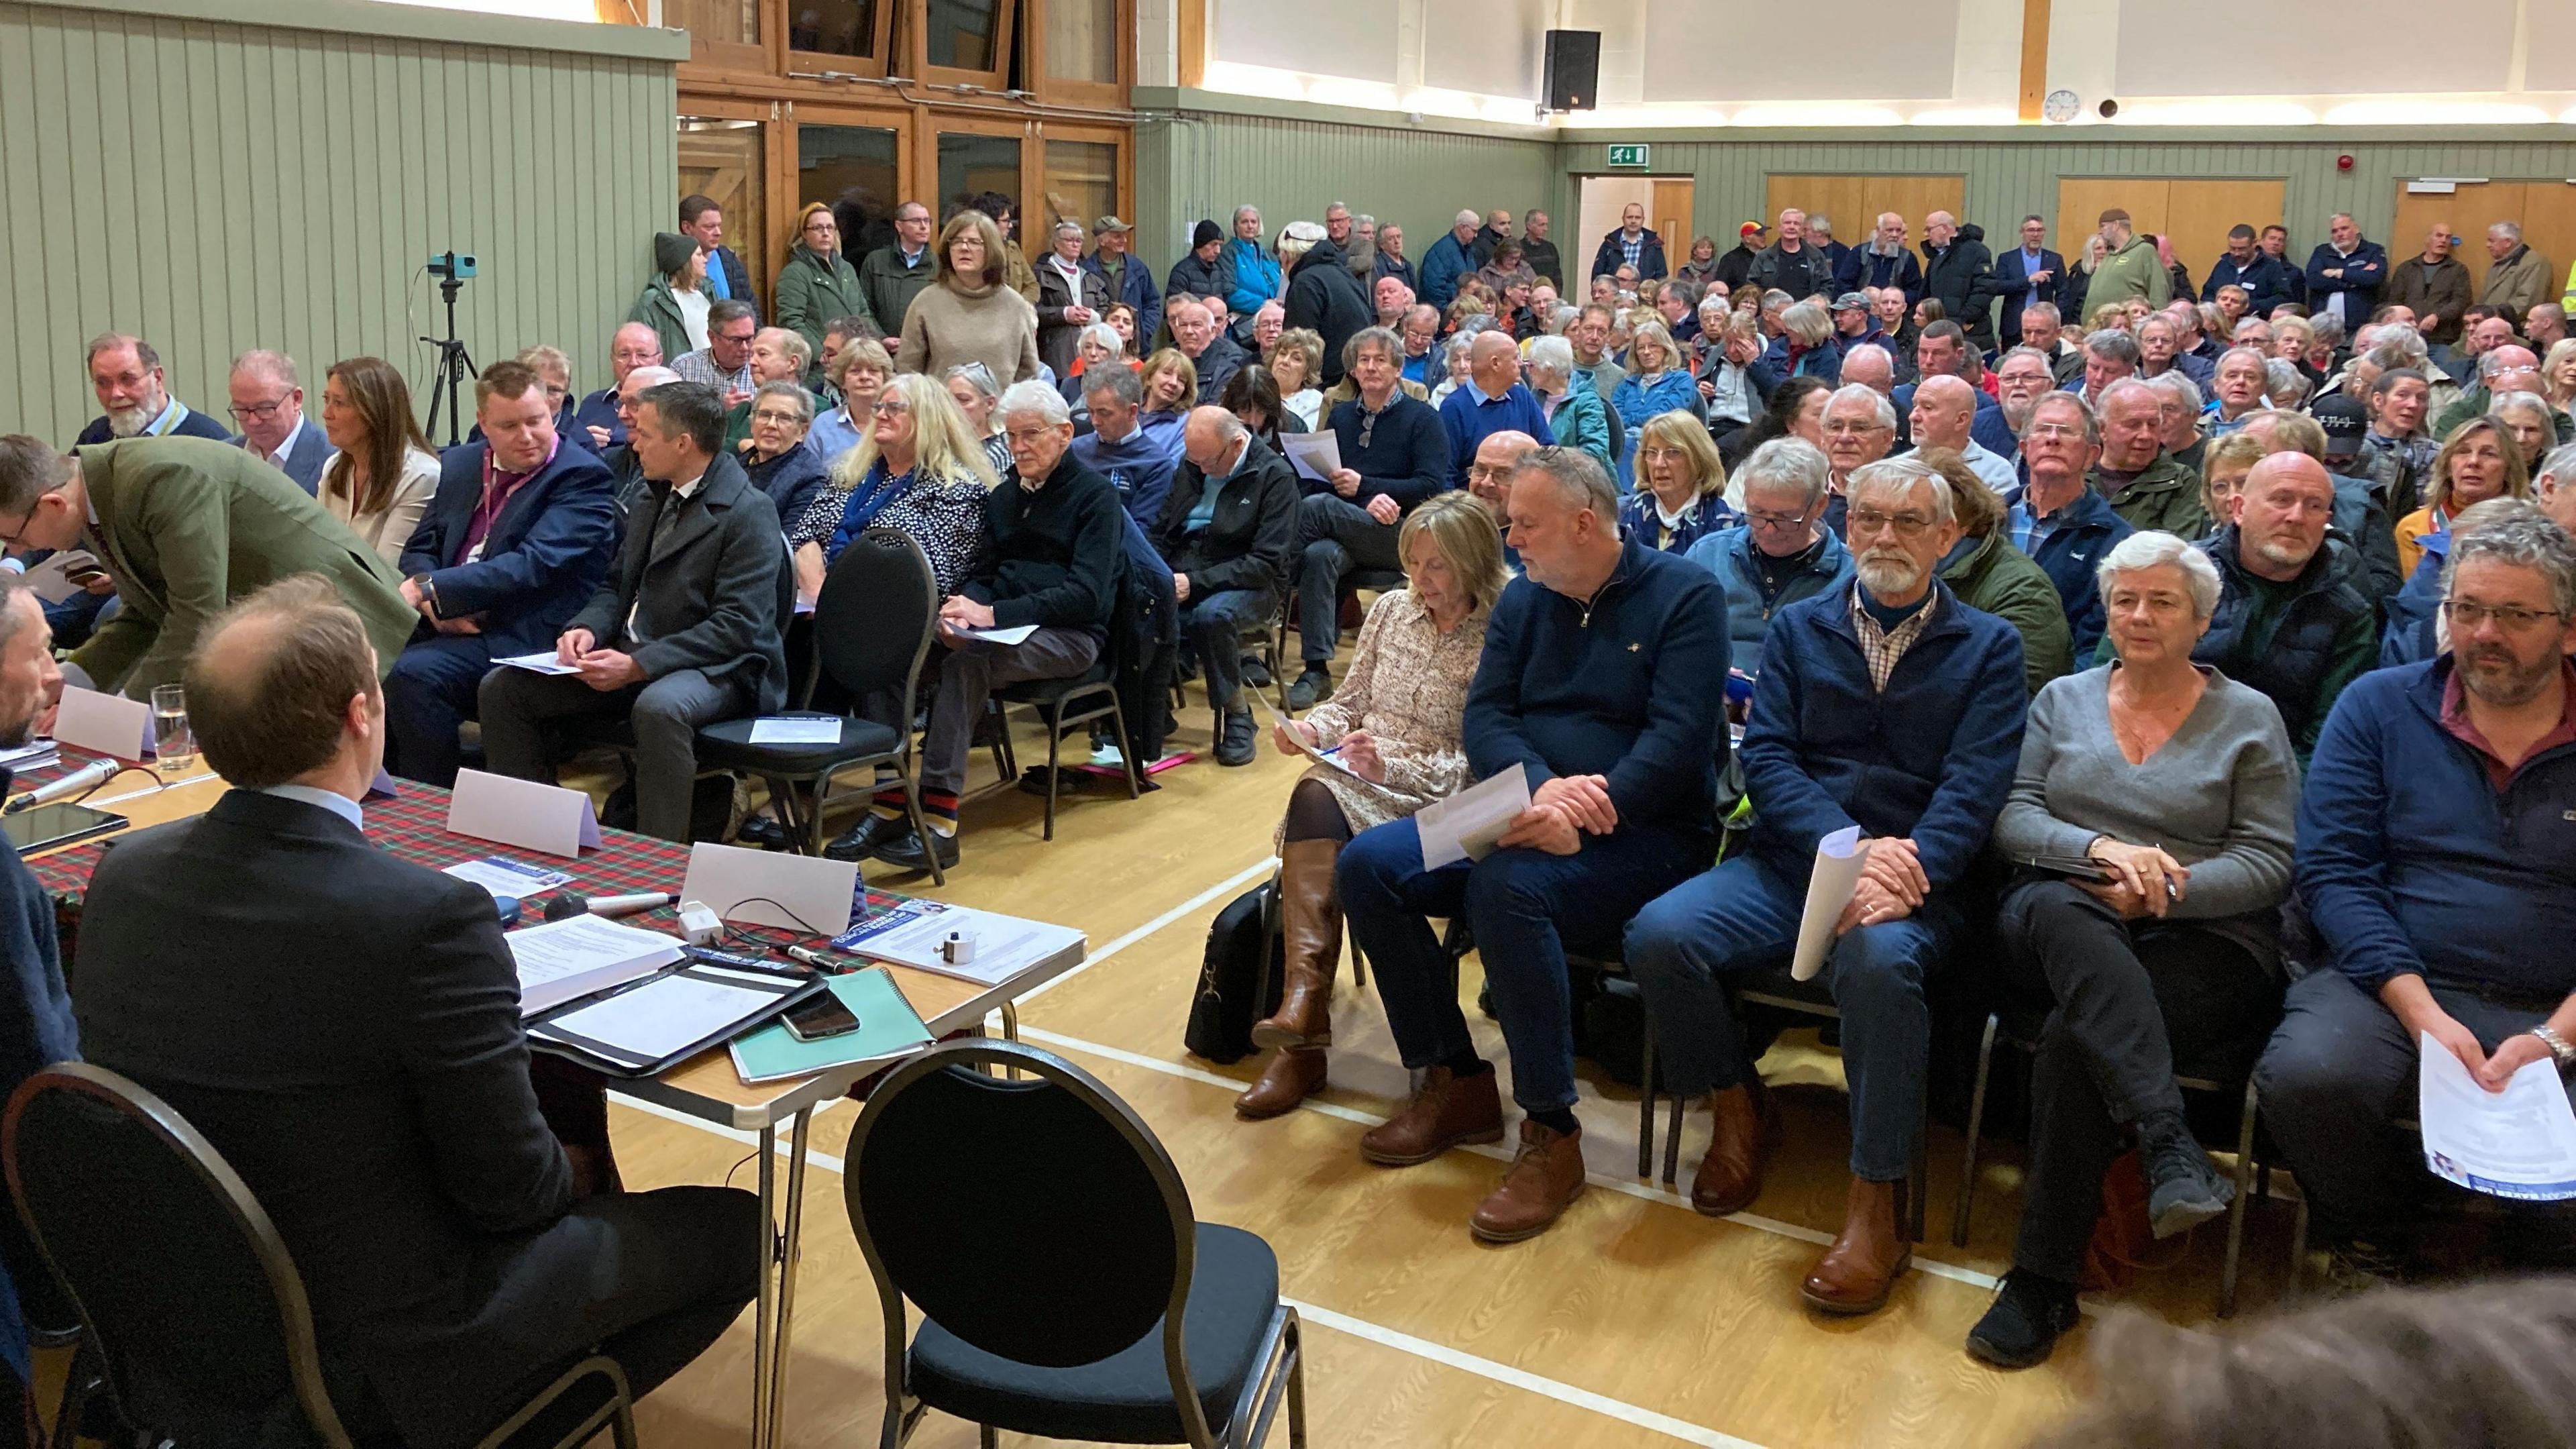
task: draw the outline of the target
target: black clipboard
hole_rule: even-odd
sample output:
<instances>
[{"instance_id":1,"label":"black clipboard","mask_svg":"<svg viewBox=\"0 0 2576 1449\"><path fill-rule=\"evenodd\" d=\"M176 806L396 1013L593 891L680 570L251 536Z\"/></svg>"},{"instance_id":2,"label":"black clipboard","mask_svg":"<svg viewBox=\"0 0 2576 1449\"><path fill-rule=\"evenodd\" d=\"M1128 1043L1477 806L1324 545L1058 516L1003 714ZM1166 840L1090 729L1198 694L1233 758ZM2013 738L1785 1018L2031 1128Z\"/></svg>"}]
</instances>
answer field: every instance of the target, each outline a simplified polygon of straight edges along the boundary
<instances>
[{"instance_id":1,"label":"black clipboard","mask_svg":"<svg viewBox=\"0 0 2576 1449\"><path fill-rule=\"evenodd\" d=\"M650 977L564 1003L530 1020L526 1028L530 1046L614 1078L637 1079L653 1076L701 1052L768 1024L827 989L823 976L761 972L685 960ZM768 997L743 1011L707 1023L707 1030L684 1046L654 1057L587 1035L561 1023L586 1009L681 978L764 994Z\"/></svg>"}]
</instances>

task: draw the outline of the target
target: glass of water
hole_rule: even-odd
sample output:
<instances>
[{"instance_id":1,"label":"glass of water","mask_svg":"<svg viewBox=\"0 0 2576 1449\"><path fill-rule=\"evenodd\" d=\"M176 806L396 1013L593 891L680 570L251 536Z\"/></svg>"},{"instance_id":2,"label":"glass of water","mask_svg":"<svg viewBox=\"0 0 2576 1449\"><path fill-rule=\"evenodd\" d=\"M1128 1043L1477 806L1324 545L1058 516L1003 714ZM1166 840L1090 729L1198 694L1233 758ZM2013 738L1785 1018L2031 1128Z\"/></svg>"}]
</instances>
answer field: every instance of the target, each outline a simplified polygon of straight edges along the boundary
<instances>
[{"instance_id":1,"label":"glass of water","mask_svg":"<svg viewBox=\"0 0 2576 1449\"><path fill-rule=\"evenodd\" d=\"M196 763L197 749L190 724L183 686L176 684L165 684L153 688L151 700L157 767L164 778L174 779L192 772Z\"/></svg>"}]
</instances>

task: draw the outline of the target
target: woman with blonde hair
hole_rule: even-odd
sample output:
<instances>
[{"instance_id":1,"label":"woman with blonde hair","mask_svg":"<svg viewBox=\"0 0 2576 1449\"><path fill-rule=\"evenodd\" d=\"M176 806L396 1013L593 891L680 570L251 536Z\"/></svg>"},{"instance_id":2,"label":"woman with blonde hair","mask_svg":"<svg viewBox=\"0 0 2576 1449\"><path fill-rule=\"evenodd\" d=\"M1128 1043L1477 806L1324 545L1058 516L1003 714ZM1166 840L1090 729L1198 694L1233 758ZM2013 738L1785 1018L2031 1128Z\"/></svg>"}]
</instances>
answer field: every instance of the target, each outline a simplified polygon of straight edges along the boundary
<instances>
[{"instance_id":1,"label":"woman with blonde hair","mask_svg":"<svg viewBox=\"0 0 2576 1449\"><path fill-rule=\"evenodd\" d=\"M869 432L833 465L828 485L788 529L800 598L816 598L829 567L853 538L871 526L894 527L914 537L929 558L940 597L953 593L973 560L984 526L984 496L999 482L981 445L944 387L921 374L901 374L887 379L875 401Z\"/></svg>"},{"instance_id":2,"label":"woman with blonde hair","mask_svg":"<svg viewBox=\"0 0 2576 1449\"><path fill-rule=\"evenodd\" d=\"M1324 371L1324 342L1320 333L1307 327L1284 330L1268 365L1280 396L1283 409L1303 423L1303 431L1314 432L1320 427L1323 394L1317 384Z\"/></svg>"},{"instance_id":3,"label":"woman with blonde hair","mask_svg":"<svg viewBox=\"0 0 2576 1449\"><path fill-rule=\"evenodd\" d=\"M868 315L869 307L854 266L843 253L836 217L830 207L819 202L807 204L800 213L798 234L781 265L775 287L775 324L799 334L807 344L809 356L820 353L827 324L835 318Z\"/></svg>"},{"instance_id":4,"label":"woman with blonde hair","mask_svg":"<svg viewBox=\"0 0 2576 1449\"><path fill-rule=\"evenodd\" d=\"M1631 440L1629 451L1618 460L1618 482L1623 493L1632 485L1636 434L1650 418L1679 409L1696 421L1704 416L1704 407L1685 355L1659 317L1651 315L1632 329L1628 358L1629 373L1616 388L1611 402Z\"/></svg>"},{"instance_id":5,"label":"woman with blonde hair","mask_svg":"<svg viewBox=\"0 0 2576 1449\"><path fill-rule=\"evenodd\" d=\"M2493 414L2474 417L2456 427L2433 460L2425 506L2399 520L2394 528L2401 577L2411 577L2422 557L2424 535L2448 530L2452 517L2465 508L2498 496L2530 497L2529 477L2520 448Z\"/></svg>"},{"instance_id":6,"label":"woman with blonde hair","mask_svg":"<svg viewBox=\"0 0 2576 1449\"><path fill-rule=\"evenodd\" d=\"M1705 427L1685 412L1670 411L1649 418L1639 429L1634 451L1637 487L1625 498L1618 518L1622 537L1637 539L1651 549L1682 554L1702 537L1744 521L1727 500L1728 477L1718 450Z\"/></svg>"},{"instance_id":7,"label":"woman with blonde hair","mask_svg":"<svg viewBox=\"0 0 2576 1449\"><path fill-rule=\"evenodd\" d=\"M893 361L881 343L871 338L856 338L845 343L830 365L828 380L841 396L839 404L817 416L811 426L807 444L829 465L857 446L871 428L873 406L893 368Z\"/></svg>"},{"instance_id":8,"label":"woman with blonde hair","mask_svg":"<svg viewBox=\"0 0 2576 1449\"><path fill-rule=\"evenodd\" d=\"M1256 1046L1279 1048L1235 1106L1239 1118L1257 1120L1280 1116L1323 1087L1332 1032L1330 1002L1342 944L1342 914L1334 884L1338 854L1358 831L1407 817L1471 782L1461 734L1466 694L1476 672L1492 607L1508 580L1493 516L1472 495L1454 491L1436 494L1405 516L1396 541L1409 586L1379 596L1362 626L1348 674L1332 697L1299 720L1274 726L1274 744L1284 755L1331 750L1339 764L1313 764L1297 779L1279 833L1279 904L1285 948L1285 987L1279 1009L1251 1029Z\"/></svg>"},{"instance_id":9,"label":"woman with blonde hair","mask_svg":"<svg viewBox=\"0 0 2576 1449\"><path fill-rule=\"evenodd\" d=\"M1139 376L1144 401L1143 412L1181 414L1193 407L1199 390L1195 363L1178 349L1166 347L1157 351L1144 361Z\"/></svg>"},{"instance_id":10,"label":"woman with blonde hair","mask_svg":"<svg viewBox=\"0 0 2576 1449\"><path fill-rule=\"evenodd\" d=\"M1676 271L1675 276L1703 288L1716 276L1718 257L1715 239L1707 235L1693 237L1688 249L1688 258Z\"/></svg>"},{"instance_id":11,"label":"woman with blonde hair","mask_svg":"<svg viewBox=\"0 0 2576 1449\"><path fill-rule=\"evenodd\" d=\"M335 363L327 370L321 409L322 427L336 452L326 464L318 491L321 504L389 564L399 567L402 553L440 481L440 462L415 419L402 374L384 360L363 355Z\"/></svg>"},{"instance_id":12,"label":"woman with blonde hair","mask_svg":"<svg viewBox=\"0 0 2576 1449\"><path fill-rule=\"evenodd\" d=\"M2563 412L2576 404L2576 337L2569 337L2552 344L2543 359L2540 374L2542 394L2553 408Z\"/></svg>"},{"instance_id":13,"label":"woman with blonde hair","mask_svg":"<svg viewBox=\"0 0 2576 1449\"><path fill-rule=\"evenodd\" d=\"M2235 501L2245 478L2268 451L2261 439L2240 431L2211 439L2203 458L2203 505L2216 528L2234 522Z\"/></svg>"},{"instance_id":14,"label":"woman with blonde hair","mask_svg":"<svg viewBox=\"0 0 2576 1449\"><path fill-rule=\"evenodd\" d=\"M1036 343L1037 313L1028 300L1005 284L1009 257L994 221L979 211L961 211L944 226L937 244L937 279L914 299L903 320L898 365L901 371L944 378L957 365L980 361L1002 385L1037 377L1040 365Z\"/></svg>"}]
</instances>

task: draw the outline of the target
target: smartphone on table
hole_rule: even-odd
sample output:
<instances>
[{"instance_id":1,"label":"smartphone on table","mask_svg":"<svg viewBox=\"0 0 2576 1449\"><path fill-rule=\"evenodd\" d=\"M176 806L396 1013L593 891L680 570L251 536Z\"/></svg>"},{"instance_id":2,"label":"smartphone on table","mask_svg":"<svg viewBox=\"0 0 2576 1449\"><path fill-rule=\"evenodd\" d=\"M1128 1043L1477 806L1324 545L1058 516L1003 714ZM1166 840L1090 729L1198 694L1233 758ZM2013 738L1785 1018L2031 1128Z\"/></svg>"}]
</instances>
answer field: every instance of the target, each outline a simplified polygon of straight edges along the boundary
<instances>
[{"instance_id":1,"label":"smartphone on table","mask_svg":"<svg viewBox=\"0 0 2576 1449\"><path fill-rule=\"evenodd\" d=\"M825 991L809 1002L788 1012L784 1019L788 1031L796 1040L807 1042L828 1039L856 1031L860 1024L859 1019L833 992Z\"/></svg>"}]
</instances>

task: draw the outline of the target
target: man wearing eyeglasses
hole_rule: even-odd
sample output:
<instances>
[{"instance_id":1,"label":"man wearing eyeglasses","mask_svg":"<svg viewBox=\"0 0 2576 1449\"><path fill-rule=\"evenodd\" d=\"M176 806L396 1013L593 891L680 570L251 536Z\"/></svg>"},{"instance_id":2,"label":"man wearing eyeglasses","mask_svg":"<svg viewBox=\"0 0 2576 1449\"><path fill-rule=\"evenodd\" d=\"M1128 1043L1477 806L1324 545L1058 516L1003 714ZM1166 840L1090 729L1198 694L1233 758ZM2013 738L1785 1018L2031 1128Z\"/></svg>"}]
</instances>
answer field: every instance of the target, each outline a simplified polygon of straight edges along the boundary
<instances>
[{"instance_id":1,"label":"man wearing eyeglasses","mask_svg":"<svg viewBox=\"0 0 2576 1449\"><path fill-rule=\"evenodd\" d=\"M1825 450L1831 469L1831 482L1823 522L1833 532L1848 539L1844 528L1850 482L1859 469L1887 457L1897 438L1896 410L1888 397L1862 382L1842 385L1828 398L1820 425L1825 438Z\"/></svg>"},{"instance_id":2,"label":"man wearing eyeglasses","mask_svg":"<svg viewBox=\"0 0 2576 1449\"><path fill-rule=\"evenodd\" d=\"M1749 677L1760 659L1771 621L1783 608L1818 594L1848 590L1853 567L1848 549L1823 522L1831 477L1825 455L1800 438L1773 439L1756 449L1735 472L1744 489L1745 523L1706 536L1692 545L1684 557L1714 574L1726 590L1735 670Z\"/></svg>"},{"instance_id":3,"label":"man wearing eyeglasses","mask_svg":"<svg viewBox=\"0 0 2576 1449\"><path fill-rule=\"evenodd\" d=\"M2429 1183L2416 1134L2396 1130L2393 1119L2413 1114L2422 1038L2453 1054L2487 1092L2500 1092L2522 1067L2549 1061L2564 1075L2576 1057L2576 958L2563 945L2576 931L2576 854L2563 845L2576 820L2576 670L2576 542L2547 518L2524 515L2454 538L2442 581L2451 648L2437 658L2375 672L2356 682L2332 708L2313 756L2298 818L2294 887L2331 963L2299 979L2256 1074L2265 1116L2348 1282L2404 1269Z\"/></svg>"},{"instance_id":4,"label":"man wearing eyeglasses","mask_svg":"<svg viewBox=\"0 0 2576 1449\"><path fill-rule=\"evenodd\" d=\"M2354 581L2364 574L2345 541L2327 536L2335 502L2334 481L2322 463L2301 453L2283 452L2263 458L2248 474L2237 496L2237 519L2198 544L2216 565L2223 583L2220 601L2193 657L2273 699L2303 765L2308 761L2338 696L2358 675L2374 666L2378 652L2375 604Z\"/></svg>"},{"instance_id":5,"label":"man wearing eyeglasses","mask_svg":"<svg viewBox=\"0 0 2576 1449\"><path fill-rule=\"evenodd\" d=\"M230 415L241 433L231 441L285 473L310 495L317 494L321 469L333 450L319 426L308 426L303 411L304 396L292 358L276 351L252 350L235 360L229 377Z\"/></svg>"},{"instance_id":6,"label":"man wearing eyeglasses","mask_svg":"<svg viewBox=\"0 0 2576 1449\"><path fill-rule=\"evenodd\" d=\"M709 310L707 347L683 354L669 365L685 380L718 389L727 410L747 402L760 382L753 369L753 344L760 330L754 310L746 301L716 302Z\"/></svg>"},{"instance_id":7,"label":"man wearing eyeglasses","mask_svg":"<svg viewBox=\"0 0 2576 1449\"><path fill-rule=\"evenodd\" d=\"M231 436L216 418L191 410L167 392L165 368L153 346L137 336L109 333L92 340L86 352L86 367L103 413L86 425L75 441L77 446L143 436L190 436L226 442Z\"/></svg>"}]
</instances>

